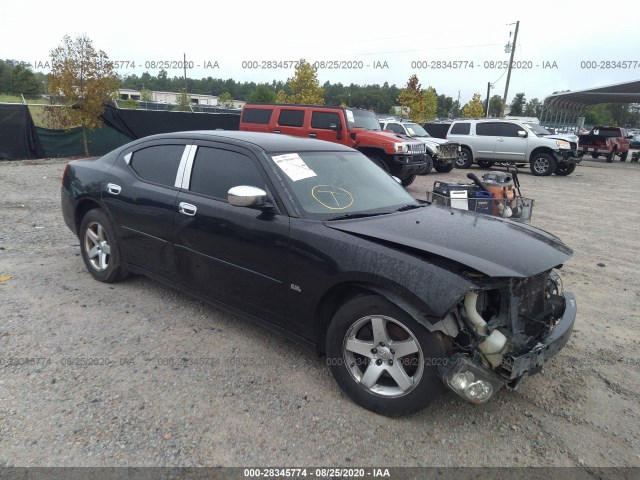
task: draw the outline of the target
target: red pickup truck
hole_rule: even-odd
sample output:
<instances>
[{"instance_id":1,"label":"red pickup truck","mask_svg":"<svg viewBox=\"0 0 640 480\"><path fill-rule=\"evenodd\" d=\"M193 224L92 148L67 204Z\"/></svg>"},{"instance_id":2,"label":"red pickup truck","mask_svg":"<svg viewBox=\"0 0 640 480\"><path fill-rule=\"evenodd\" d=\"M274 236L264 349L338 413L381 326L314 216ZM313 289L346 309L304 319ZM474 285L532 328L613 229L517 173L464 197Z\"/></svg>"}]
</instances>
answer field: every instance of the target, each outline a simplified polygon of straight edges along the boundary
<instances>
[{"instance_id":1,"label":"red pickup truck","mask_svg":"<svg viewBox=\"0 0 640 480\"><path fill-rule=\"evenodd\" d=\"M623 128L602 126L594 126L589 133L579 136L578 155L583 156L590 153L593 158L597 158L601 155L605 156L607 162L611 163L616 155L620 157L620 161L626 161L630 146L630 140L631 136Z\"/></svg>"},{"instance_id":2,"label":"red pickup truck","mask_svg":"<svg viewBox=\"0 0 640 480\"><path fill-rule=\"evenodd\" d=\"M240 130L259 132L266 132L313 138L342 144L359 150L381 168L400 179L403 186L409 186L415 179L417 174L427 173L431 168L431 163L427 164L425 143L404 135L382 131L378 120L373 112L350 108L304 105L272 104L246 104L243 108L240 124Z\"/></svg>"}]
</instances>

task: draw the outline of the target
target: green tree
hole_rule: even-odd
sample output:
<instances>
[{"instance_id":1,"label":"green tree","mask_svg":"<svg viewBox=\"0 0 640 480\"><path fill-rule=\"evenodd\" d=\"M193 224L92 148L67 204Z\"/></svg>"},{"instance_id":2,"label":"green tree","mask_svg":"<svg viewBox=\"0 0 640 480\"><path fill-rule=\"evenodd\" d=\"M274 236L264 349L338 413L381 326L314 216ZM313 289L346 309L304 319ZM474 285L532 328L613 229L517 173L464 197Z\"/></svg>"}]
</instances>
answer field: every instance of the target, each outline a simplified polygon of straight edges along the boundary
<instances>
[{"instance_id":1,"label":"green tree","mask_svg":"<svg viewBox=\"0 0 640 480\"><path fill-rule=\"evenodd\" d=\"M190 105L190 101L187 93L184 88L180 88L178 91L177 101L179 101L173 109L173 110L182 111L191 111Z\"/></svg>"},{"instance_id":2,"label":"green tree","mask_svg":"<svg viewBox=\"0 0 640 480\"><path fill-rule=\"evenodd\" d=\"M91 40L85 35L80 35L73 39L69 36L64 37L61 44L50 52L52 69L49 75L49 86L50 92L64 106L60 108L49 108L50 116L58 126L65 128L78 125L82 126L84 151L86 155L90 155L86 132L87 128L99 128L102 124L101 115L104 111L104 106L110 99L110 95L119 87L119 80L113 70L112 64L104 51L95 49Z\"/></svg>"},{"instance_id":3,"label":"green tree","mask_svg":"<svg viewBox=\"0 0 640 480\"><path fill-rule=\"evenodd\" d=\"M325 103L324 96L324 91L317 78L317 71L312 65L301 59L295 69L295 75L287 81L291 92L288 96L282 89L278 94L276 101L279 103L316 105L322 105ZM284 92L284 96L280 94Z\"/></svg>"},{"instance_id":4,"label":"green tree","mask_svg":"<svg viewBox=\"0 0 640 480\"><path fill-rule=\"evenodd\" d=\"M230 92L222 92L218 97L218 106L222 107L223 108L232 108L233 106L233 98Z\"/></svg>"},{"instance_id":5,"label":"green tree","mask_svg":"<svg viewBox=\"0 0 640 480\"><path fill-rule=\"evenodd\" d=\"M525 93L520 92L516 94L511 102L509 115L518 116L523 115L526 102L525 97Z\"/></svg>"},{"instance_id":6,"label":"green tree","mask_svg":"<svg viewBox=\"0 0 640 480\"><path fill-rule=\"evenodd\" d=\"M445 118L449 117L452 112L453 106L453 101L452 97L447 96L443 94L437 96L437 110L436 114L438 118Z\"/></svg>"},{"instance_id":7,"label":"green tree","mask_svg":"<svg viewBox=\"0 0 640 480\"><path fill-rule=\"evenodd\" d=\"M151 102L152 100L152 93L150 89L146 88L143 87L140 91L140 93L141 101L146 102Z\"/></svg>"},{"instance_id":8,"label":"green tree","mask_svg":"<svg viewBox=\"0 0 640 480\"><path fill-rule=\"evenodd\" d=\"M414 74L409 79L405 88L400 93L398 100L400 104L408 109L408 114L411 119L418 123L424 123L435 118L437 113L438 97L436 91L433 87L429 87L425 90L422 89L417 76Z\"/></svg>"},{"instance_id":9,"label":"green tree","mask_svg":"<svg viewBox=\"0 0 640 480\"><path fill-rule=\"evenodd\" d=\"M264 84L259 84L253 92L251 92L247 98L248 102L259 103L274 103L276 99L276 94L272 88L268 85Z\"/></svg>"},{"instance_id":10,"label":"green tree","mask_svg":"<svg viewBox=\"0 0 640 480\"><path fill-rule=\"evenodd\" d=\"M502 97L499 95L495 95L490 98L489 107L489 116L492 117L497 117L500 115L502 108Z\"/></svg>"},{"instance_id":11,"label":"green tree","mask_svg":"<svg viewBox=\"0 0 640 480\"><path fill-rule=\"evenodd\" d=\"M463 107L462 111L464 118L481 118L484 114L484 110L482 102L480 93L475 93L470 101Z\"/></svg>"},{"instance_id":12,"label":"green tree","mask_svg":"<svg viewBox=\"0 0 640 480\"><path fill-rule=\"evenodd\" d=\"M536 98L535 98L528 101L524 109L524 115L532 117L540 117L542 110L542 105L540 101Z\"/></svg>"}]
</instances>

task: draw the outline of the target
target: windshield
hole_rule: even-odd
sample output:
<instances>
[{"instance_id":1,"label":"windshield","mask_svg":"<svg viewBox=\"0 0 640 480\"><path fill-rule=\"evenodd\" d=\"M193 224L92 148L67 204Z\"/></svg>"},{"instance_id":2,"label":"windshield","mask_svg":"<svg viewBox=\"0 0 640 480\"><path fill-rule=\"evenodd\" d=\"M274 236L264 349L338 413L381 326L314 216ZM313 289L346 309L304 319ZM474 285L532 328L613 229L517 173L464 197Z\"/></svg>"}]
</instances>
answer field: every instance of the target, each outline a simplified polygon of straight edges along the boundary
<instances>
[{"instance_id":1,"label":"windshield","mask_svg":"<svg viewBox=\"0 0 640 480\"><path fill-rule=\"evenodd\" d=\"M346 108L345 111L348 125L348 129L355 128L364 128L370 130L375 130L379 131L381 130L379 122L375 114L367 110L351 109Z\"/></svg>"},{"instance_id":2,"label":"windshield","mask_svg":"<svg viewBox=\"0 0 640 480\"><path fill-rule=\"evenodd\" d=\"M404 125L408 133L411 137L430 137L429 133L421 126L419 124L413 123L405 123Z\"/></svg>"},{"instance_id":3,"label":"windshield","mask_svg":"<svg viewBox=\"0 0 640 480\"><path fill-rule=\"evenodd\" d=\"M540 136L551 135L551 132L550 132L546 129L538 124L532 123L524 123L524 125L528 127L535 134Z\"/></svg>"},{"instance_id":4,"label":"windshield","mask_svg":"<svg viewBox=\"0 0 640 480\"><path fill-rule=\"evenodd\" d=\"M279 169L282 177L298 206L308 218L325 220L349 214L371 214L390 213L405 205L419 205L414 198L388 174L359 152L300 152L296 153L276 154L270 156Z\"/></svg>"}]
</instances>

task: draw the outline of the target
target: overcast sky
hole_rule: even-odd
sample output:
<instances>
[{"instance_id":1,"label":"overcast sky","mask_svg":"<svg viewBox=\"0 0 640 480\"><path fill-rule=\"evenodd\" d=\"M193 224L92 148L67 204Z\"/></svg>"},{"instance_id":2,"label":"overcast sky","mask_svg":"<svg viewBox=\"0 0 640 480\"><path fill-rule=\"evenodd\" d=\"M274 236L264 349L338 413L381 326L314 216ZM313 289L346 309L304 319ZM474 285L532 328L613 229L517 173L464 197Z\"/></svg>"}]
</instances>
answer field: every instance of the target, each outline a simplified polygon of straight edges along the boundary
<instances>
[{"instance_id":1,"label":"overcast sky","mask_svg":"<svg viewBox=\"0 0 640 480\"><path fill-rule=\"evenodd\" d=\"M335 62L339 68L317 70L320 82L370 84L387 82L403 87L411 74L416 73L423 87L431 85L438 91L466 102L476 91L486 96L487 82L496 83L490 95L503 94L507 75L499 63L510 59L503 47L513 39L517 19L520 24L514 60L525 68L513 69L508 99L518 92L525 92L527 99L542 98L558 90L576 90L634 80L640 78L640 32L638 8L632 1L600 3L596 7L587 1L438 2L438 7L426 1L402 2L343 1L325 0L310 2L283 0L272 2L199 2L171 3L114 0L104 3L71 0L61 4L35 0L9 6L2 0L3 21L0 30L0 58L22 60L37 65L47 61L51 49L58 45L65 34L73 36L84 33L113 60L135 62L136 69L119 68L119 74L148 72L155 76L159 71L158 62L182 60L184 52L195 67L186 72L190 78L214 77L257 82L287 79L293 75L294 69L243 68L243 62L257 62L259 68L267 61L291 61L303 58L311 62ZM467 61L466 68L439 68L437 62ZM635 65L606 68L608 62L633 61ZM169 77L182 75L182 69L168 69Z\"/></svg>"}]
</instances>

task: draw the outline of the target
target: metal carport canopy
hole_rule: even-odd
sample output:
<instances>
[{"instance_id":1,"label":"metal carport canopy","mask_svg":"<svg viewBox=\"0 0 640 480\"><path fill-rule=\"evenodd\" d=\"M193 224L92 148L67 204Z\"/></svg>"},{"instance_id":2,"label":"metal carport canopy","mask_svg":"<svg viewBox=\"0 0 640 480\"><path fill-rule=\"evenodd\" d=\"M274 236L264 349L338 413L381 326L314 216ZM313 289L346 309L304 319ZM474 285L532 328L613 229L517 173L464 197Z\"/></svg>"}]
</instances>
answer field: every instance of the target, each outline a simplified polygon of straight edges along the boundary
<instances>
[{"instance_id":1,"label":"metal carport canopy","mask_svg":"<svg viewBox=\"0 0 640 480\"><path fill-rule=\"evenodd\" d=\"M640 103L640 81L629 82L583 90L556 94L545 97L543 103L544 109L554 109L579 112L584 110L589 106L601 103Z\"/></svg>"}]
</instances>

